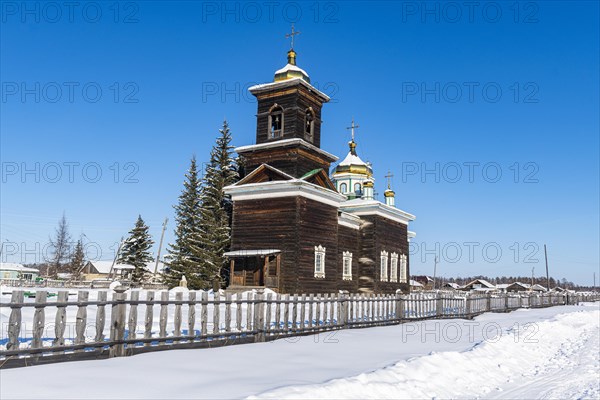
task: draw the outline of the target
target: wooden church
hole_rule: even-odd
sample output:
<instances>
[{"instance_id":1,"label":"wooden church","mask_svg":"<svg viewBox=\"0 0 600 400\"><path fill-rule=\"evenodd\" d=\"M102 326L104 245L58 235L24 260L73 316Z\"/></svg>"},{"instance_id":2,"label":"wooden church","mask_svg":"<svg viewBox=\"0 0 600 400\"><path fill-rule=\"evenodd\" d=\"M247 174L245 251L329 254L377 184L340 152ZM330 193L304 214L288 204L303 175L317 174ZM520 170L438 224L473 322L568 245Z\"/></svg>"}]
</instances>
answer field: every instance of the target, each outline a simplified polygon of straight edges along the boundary
<instances>
[{"instance_id":1,"label":"wooden church","mask_svg":"<svg viewBox=\"0 0 600 400\"><path fill-rule=\"evenodd\" d=\"M348 155L329 174L330 166L339 159L321 148L321 107L331 99L311 84L308 74L296 65L296 55L292 42L286 66L275 72L274 81L248 88L257 99L256 144L236 148L246 174L241 180L224 190L233 200L232 235L231 250L225 254L230 261L230 290L239 290L251 287L266 287L281 293L319 293L347 290L352 293L393 293L398 289L409 292L409 240L415 234L408 230L408 224L416 217L395 207L394 194L389 185L384 194L385 204L374 199L374 182L372 167L359 158L354 137L354 121Z\"/></svg>"}]
</instances>

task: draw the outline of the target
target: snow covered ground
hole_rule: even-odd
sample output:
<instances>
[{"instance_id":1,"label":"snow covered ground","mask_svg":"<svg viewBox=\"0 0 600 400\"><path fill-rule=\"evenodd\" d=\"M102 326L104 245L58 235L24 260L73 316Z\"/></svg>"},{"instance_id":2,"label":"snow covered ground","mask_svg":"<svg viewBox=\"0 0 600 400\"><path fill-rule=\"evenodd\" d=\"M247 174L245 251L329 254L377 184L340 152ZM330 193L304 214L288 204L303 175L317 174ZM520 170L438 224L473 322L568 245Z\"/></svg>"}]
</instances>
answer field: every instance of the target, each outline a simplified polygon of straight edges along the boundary
<instances>
[{"instance_id":1,"label":"snow covered ground","mask_svg":"<svg viewBox=\"0 0 600 400\"><path fill-rule=\"evenodd\" d=\"M577 306L562 306L543 309L519 310L505 314L487 313L472 320L433 320L393 326L341 331L313 336L298 337L266 343L193 350L174 350L106 360L73 362L0 371L0 398L57 398L64 399L87 398L417 398L583 398L596 399L600 397L600 303Z\"/></svg>"}]
</instances>

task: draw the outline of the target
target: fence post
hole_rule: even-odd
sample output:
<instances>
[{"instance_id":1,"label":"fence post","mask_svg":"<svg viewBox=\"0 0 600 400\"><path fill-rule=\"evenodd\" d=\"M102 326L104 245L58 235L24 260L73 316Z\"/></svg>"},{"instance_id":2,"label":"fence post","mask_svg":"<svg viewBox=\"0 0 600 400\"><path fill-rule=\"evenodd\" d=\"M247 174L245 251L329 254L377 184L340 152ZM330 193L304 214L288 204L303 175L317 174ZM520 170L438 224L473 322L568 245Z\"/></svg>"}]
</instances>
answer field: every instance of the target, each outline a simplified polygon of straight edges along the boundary
<instances>
[{"instance_id":1,"label":"fence post","mask_svg":"<svg viewBox=\"0 0 600 400\"><path fill-rule=\"evenodd\" d=\"M443 298L440 293L441 292L436 292L436 303L435 301L436 307L436 317L440 317L443 316Z\"/></svg>"},{"instance_id":2,"label":"fence post","mask_svg":"<svg viewBox=\"0 0 600 400\"><path fill-rule=\"evenodd\" d=\"M47 292L43 290L36 291L36 300L35 298L36 305L34 314L33 327L33 333L32 348L39 348L43 347L42 337L45 326L45 309L47 296Z\"/></svg>"},{"instance_id":3,"label":"fence post","mask_svg":"<svg viewBox=\"0 0 600 400\"><path fill-rule=\"evenodd\" d=\"M472 307L471 294L467 292L465 300L467 318L471 316L471 305Z\"/></svg>"},{"instance_id":4,"label":"fence post","mask_svg":"<svg viewBox=\"0 0 600 400\"><path fill-rule=\"evenodd\" d=\"M348 328L348 297L349 291L345 290L340 290L338 297L338 324L344 329ZM333 320L333 315L331 317Z\"/></svg>"},{"instance_id":5,"label":"fence post","mask_svg":"<svg viewBox=\"0 0 600 400\"><path fill-rule=\"evenodd\" d=\"M24 292L21 290L16 290L12 292L11 301L11 313L9 318L9 322L8 333L9 340L7 344L7 350L15 350L19 349L19 343L18 339L21 328L21 322L22 318L21 313L21 305L24 301Z\"/></svg>"},{"instance_id":6,"label":"fence post","mask_svg":"<svg viewBox=\"0 0 600 400\"><path fill-rule=\"evenodd\" d=\"M395 307L396 311L396 319L401 320L403 319L404 315L404 302L403 302L401 297L402 293L402 289L397 289L395 293L396 297L395 299L396 305Z\"/></svg>"},{"instance_id":7,"label":"fence post","mask_svg":"<svg viewBox=\"0 0 600 400\"><path fill-rule=\"evenodd\" d=\"M256 290L256 299L257 303L255 303L254 330L257 332L255 338L255 342L265 342L265 337L264 314L264 304L263 300L264 294L264 288L260 288Z\"/></svg>"},{"instance_id":8,"label":"fence post","mask_svg":"<svg viewBox=\"0 0 600 400\"><path fill-rule=\"evenodd\" d=\"M492 295L491 293L487 293L486 306L486 311L491 311L491 303Z\"/></svg>"},{"instance_id":9,"label":"fence post","mask_svg":"<svg viewBox=\"0 0 600 400\"><path fill-rule=\"evenodd\" d=\"M126 288L122 286L118 286L114 289L115 293L112 298L116 303L112 305L112 312L111 310L112 317L111 336L110 338L111 342L116 341L121 341L124 339L126 315L126 306L125 302L126 296ZM121 343L119 344L111 344L109 352L109 357L116 357L125 356L125 345Z\"/></svg>"}]
</instances>

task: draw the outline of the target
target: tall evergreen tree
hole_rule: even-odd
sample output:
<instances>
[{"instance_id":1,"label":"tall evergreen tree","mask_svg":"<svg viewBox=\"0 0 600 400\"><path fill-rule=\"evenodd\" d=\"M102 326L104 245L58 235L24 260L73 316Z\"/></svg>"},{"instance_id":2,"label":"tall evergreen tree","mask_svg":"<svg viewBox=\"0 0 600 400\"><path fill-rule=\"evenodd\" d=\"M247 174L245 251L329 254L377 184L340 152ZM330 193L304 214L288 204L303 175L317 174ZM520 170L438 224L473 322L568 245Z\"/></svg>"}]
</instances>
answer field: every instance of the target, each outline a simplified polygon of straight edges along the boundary
<instances>
[{"instance_id":1,"label":"tall evergreen tree","mask_svg":"<svg viewBox=\"0 0 600 400\"><path fill-rule=\"evenodd\" d=\"M85 259L84 261L85 256L81 239L76 242L76 244L73 252L71 256L70 265L70 271L73 278L78 278L81 271L84 265Z\"/></svg>"},{"instance_id":2,"label":"tall evergreen tree","mask_svg":"<svg viewBox=\"0 0 600 400\"><path fill-rule=\"evenodd\" d=\"M238 179L238 169L236 160L233 156L233 147L230 143L232 139L227 121L225 120L211 152L210 162L207 164L201 192L201 245L205 253L205 257L201 265L202 275L211 282L216 277L221 278L221 271L225 264L223 253L229 249L231 237L230 231L232 207L231 198L224 193L224 187L235 183Z\"/></svg>"},{"instance_id":3,"label":"tall evergreen tree","mask_svg":"<svg viewBox=\"0 0 600 400\"><path fill-rule=\"evenodd\" d=\"M124 241L118 258L116 263L132 265L136 268L133 270L132 279L135 282L142 282L146 273L146 264L155 260L150 251L154 243L149 233L149 228L145 223L140 215L139 215L134 227L129 233L129 237Z\"/></svg>"},{"instance_id":4,"label":"tall evergreen tree","mask_svg":"<svg viewBox=\"0 0 600 400\"><path fill-rule=\"evenodd\" d=\"M185 176L184 187L180 196L178 204L174 206L176 226L175 231L175 243L169 244L168 253L165 257L165 262L168 267L168 271L165 275L165 281L171 287L177 286L183 275L185 275L190 289L204 289L208 284L204 276L200 272L200 265L204 257L204 253L200 245L201 238L200 215L200 181L198 177L195 157L193 157L188 171Z\"/></svg>"}]
</instances>

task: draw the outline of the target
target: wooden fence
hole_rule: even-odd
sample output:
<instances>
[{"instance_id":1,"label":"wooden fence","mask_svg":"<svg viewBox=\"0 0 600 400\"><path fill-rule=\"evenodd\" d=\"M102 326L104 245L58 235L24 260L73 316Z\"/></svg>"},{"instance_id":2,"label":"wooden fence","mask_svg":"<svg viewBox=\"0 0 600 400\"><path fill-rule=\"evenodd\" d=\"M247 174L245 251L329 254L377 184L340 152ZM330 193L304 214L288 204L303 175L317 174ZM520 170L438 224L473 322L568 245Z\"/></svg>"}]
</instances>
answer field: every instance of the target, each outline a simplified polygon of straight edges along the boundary
<instances>
[{"instance_id":1,"label":"wooden fence","mask_svg":"<svg viewBox=\"0 0 600 400\"><path fill-rule=\"evenodd\" d=\"M88 289L108 289L112 281L99 279L90 281L62 280L56 279L44 279L40 281L21 279L16 278L12 279L2 278L4 279L0 279L0 286L32 288L52 288L56 289L61 288ZM165 290L169 287L165 284L159 283L147 283L140 284L142 289L153 290ZM130 286L131 284L127 282L120 282L126 286Z\"/></svg>"},{"instance_id":2,"label":"wooden fence","mask_svg":"<svg viewBox=\"0 0 600 400\"><path fill-rule=\"evenodd\" d=\"M288 337L336 330L395 324L411 321L435 318L471 318L484 312L505 312L522 307L542 307L600 300L600 293L538 294L530 293L508 294L474 294L455 292L440 292L387 295L372 295L340 293L300 295L264 293L262 289L246 293L218 295L202 291L178 292L132 291L126 292L124 288L116 288L109 300L109 291L78 291L76 300L69 300L69 291L58 291L57 296L48 299L46 290L36 290L34 299L26 299L24 290L13 290L10 303L0 303L2 315L9 315L8 323L2 321L3 339L0 352L0 369L64 361L127 356L151 351L181 348L198 348L267 341Z\"/></svg>"}]
</instances>

